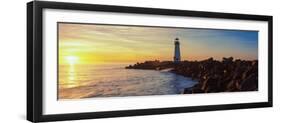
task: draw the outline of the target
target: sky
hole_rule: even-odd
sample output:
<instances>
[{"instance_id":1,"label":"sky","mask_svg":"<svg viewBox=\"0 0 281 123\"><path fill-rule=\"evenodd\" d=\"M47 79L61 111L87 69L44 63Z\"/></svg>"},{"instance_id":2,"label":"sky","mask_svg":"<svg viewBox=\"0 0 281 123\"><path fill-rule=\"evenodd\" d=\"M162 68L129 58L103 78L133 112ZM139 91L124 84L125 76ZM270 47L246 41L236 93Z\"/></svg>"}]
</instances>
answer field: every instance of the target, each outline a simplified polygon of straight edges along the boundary
<instances>
[{"instance_id":1,"label":"sky","mask_svg":"<svg viewBox=\"0 0 281 123\"><path fill-rule=\"evenodd\" d=\"M174 53L174 40L177 36L180 42L181 58L183 60L187 60L191 61L196 60L203 60L212 57L215 59L220 60L224 57L234 57L235 59L252 60L257 59L258 55L258 31L226 30L205 29L185 28L176 28L154 27L136 26L114 25L88 24L58 23L59 49L59 64L90 64L113 63L132 63L141 62L149 60L172 61Z\"/></svg>"}]
</instances>

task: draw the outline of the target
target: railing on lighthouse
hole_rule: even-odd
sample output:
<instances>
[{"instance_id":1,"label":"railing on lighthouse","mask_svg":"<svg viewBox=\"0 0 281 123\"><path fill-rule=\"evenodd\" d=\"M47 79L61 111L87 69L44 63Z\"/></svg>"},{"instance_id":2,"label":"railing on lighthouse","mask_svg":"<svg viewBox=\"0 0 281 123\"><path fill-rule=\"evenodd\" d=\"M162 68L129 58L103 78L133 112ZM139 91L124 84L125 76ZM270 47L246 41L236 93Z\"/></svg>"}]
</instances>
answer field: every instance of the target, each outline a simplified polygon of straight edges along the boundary
<instances>
[{"instance_id":1,"label":"railing on lighthouse","mask_svg":"<svg viewBox=\"0 0 281 123\"><path fill-rule=\"evenodd\" d=\"M180 49L180 45L179 38L175 38L174 45L175 43L174 56L174 63L179 63L181 60Z\"/></svg>"}]
</instances>

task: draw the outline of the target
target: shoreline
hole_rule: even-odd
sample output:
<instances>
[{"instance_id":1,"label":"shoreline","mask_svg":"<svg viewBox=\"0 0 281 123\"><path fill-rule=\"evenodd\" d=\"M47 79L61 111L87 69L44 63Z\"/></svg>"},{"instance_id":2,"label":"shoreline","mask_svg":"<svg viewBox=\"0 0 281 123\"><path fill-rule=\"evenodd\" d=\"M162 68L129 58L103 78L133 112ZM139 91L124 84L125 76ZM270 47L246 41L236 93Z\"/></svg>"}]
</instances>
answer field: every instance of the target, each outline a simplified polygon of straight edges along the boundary
<instances>
[{"instance_id":1,"label":"shoreline","mask_svg":"<svg viewBox=\"0 0 281 123\"><path fill-rule=\"evenodd\" d=\"M191 78L192 80L196 80L199 82L192 87L184 89L183 94L204 93L228 92L254 91L258 91L258 60L242 60L238 59L234 60L233 57L223 58L222 61L218 61L211 58L205 60L199 61L182 61L178 63L175 63L171 61L161 61L157 60L153 61L146 61L142 63L138 63L124 67L127 69L136 69L153 70L157 70L172 69L170 72L187 77Z\"/></svg>"}]
</instances>

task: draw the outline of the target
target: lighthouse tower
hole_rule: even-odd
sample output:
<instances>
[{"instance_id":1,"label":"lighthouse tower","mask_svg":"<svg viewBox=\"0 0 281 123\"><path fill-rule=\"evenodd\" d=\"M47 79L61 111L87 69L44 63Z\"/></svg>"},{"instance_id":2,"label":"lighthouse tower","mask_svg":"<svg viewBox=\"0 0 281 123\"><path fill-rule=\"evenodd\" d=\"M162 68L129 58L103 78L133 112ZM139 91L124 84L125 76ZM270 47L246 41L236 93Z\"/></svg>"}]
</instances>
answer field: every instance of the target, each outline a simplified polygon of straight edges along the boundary
<instances>
[{"instance_id":1,"label":"lighthouse tower","mask_svg":"<svg viewBox=\"0 0 281 123\"><path fill-rule=\"evenodd\" d=\"M180 47L179 38L175 38L174 45L175 43L174 57L174 63L179 63L181 60L180 51Z\"/></svg>"}]
</instances>

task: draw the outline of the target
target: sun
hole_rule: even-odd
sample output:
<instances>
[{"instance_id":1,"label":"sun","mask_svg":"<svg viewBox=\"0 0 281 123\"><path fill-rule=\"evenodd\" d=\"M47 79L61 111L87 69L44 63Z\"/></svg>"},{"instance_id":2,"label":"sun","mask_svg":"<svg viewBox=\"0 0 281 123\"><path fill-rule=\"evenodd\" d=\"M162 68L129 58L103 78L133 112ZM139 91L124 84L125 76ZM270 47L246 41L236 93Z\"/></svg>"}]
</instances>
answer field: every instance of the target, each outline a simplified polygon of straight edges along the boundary
<instances>
[{"instance_id":1,"label":"sun","mask_svg":"<svg viewBox=\"0 0 281 123\"><path fill-rule=\"evenodd\" d=\"M79 59L78 57L74 56L66 56L65 59L70 65L78 64L77 63Z\"/></svg>"}]
</instances>

